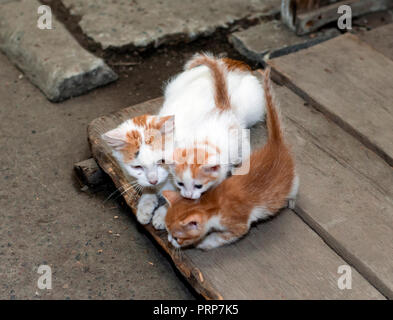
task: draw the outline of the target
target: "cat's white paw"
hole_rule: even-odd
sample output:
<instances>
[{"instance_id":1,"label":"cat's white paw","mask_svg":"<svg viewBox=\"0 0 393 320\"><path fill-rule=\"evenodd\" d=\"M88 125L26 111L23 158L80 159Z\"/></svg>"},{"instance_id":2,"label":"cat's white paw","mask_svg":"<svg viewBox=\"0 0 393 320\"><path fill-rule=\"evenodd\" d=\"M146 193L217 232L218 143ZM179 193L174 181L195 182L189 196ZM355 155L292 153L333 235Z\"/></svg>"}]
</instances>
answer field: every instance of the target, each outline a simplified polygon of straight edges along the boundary
<instances>
[{"instance_id":1,"label":"cat's white paw","mask_svg":"<svg viewBox=\"0 0 393 320\"><path fill-rule=\"evenodd\" d=\"M137 211L137 219L140 223L144 225L149 223L151 221L154 210L158 204L158 200L156 195L148 194L144 194L146 195L142 195L138 204Z\"/></svg>"},{"instance_id":2,"label":"cat's white paw","mask_svg":"<svg viewBox=\"0 0 393 320\"><path fill-rule=\"evenodd\" d=\"M163 205L156 210L152 219L152 223L155 229L157 230L161 230L165 229L166 225L165 224L165 219L167 211L167 209L165 205Z\"/></svg>"},{"instance_id":3,"label":"cat's white paw","mask_svg":"<svg viewBox=\"0 0 393 320\"><path fill-rule=\"evenodd\" d=\"M213 249L214 247L210 244L206 242L203 242L197 245L198 250L199 249L205 251Z\"/></svg>"}]
</instances>

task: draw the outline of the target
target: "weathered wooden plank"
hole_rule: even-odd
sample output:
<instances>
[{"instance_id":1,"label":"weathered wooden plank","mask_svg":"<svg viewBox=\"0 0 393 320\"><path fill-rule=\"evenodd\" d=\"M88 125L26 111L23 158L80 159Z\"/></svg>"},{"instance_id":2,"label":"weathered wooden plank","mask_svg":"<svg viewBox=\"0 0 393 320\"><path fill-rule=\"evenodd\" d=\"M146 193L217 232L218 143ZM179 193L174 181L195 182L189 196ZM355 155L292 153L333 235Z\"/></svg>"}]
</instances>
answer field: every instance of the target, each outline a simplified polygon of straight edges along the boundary
<instances>
[{"instance_id":1,"label":"weathered wooden plank","mask_svg":"<svg viewBox=\"0 0 393 320\"><path fill-rule=\"evenodd\" d=\"M358 284L357 292L348 292L352 290L339 290L337 285L338 275L337 270L340 264L347 264L339 258L336 253L326 246L322 239L315 233L295 214L288 209L272 220L258 225L241 241L213 252L205 252L198 250L190 250L187 254L191 261L197 264L204 277L213 281L215 286L225 299L357 299L364 295L368 299L377 299L381 297L377 291L373 288L357 273L352 282Z\"/></svg>"},{"instance_id":2,"label":"weathered wooden plank","mask_svg":"<svg viewBox=\"0 0 393 320\"><path fill-rule=\"evenodd\" d=\"M273 67L275 79L286 85L319 110L336 121L340 126L359 139L368 147L375 151L393 166L393 141L392 137L393 131L393 61L383 55L353 35L346 34L341 36L293 54L270 60L267 63ZM304 62L299 69L299 60Z\"/></svg>"},{"instance_id":3,"label":"weathered wooden plank","mask_svg":"<svg viewBox=\"0 0 393 320\"><path fill-rule=\"evenodd\" d=\"M74 169L77 177L82 187L84 186L91 187L97 186L105 182L105 175L101 169L93 158L87 159L74 164Z\"/></svg>"},{"instance_id":4,"label":"weathered wooden plank","mask_svg":"<svg viewBox=\"0 0 393 320\"><path fill-rule=\"evenodd\" d=\"M304 105L303 100L285 87L275 88L281 104L286 126L288 140L296 156L297 169L301 182L301 186L295 211L332 247L376 287L388 297L393 299L393 169L377 155L316 110Z\"/></svg>"},{"instance_id":5,"label":"weathered wooden plank","mask_svg":"<svg viewBox=\"0 0 393 320\"><path fill-rule=\"evenodd\" d=\"M393 23L388 24L363 33L357 35L361 40L367 43L387 57L393 60Z\"/></svg>"},{"instance_id":6,"label":"weathered wooden plank","mask_svg":"<svg viewBox=\"0 0 393 320\"><path fill-rule=\"evenodd\" d=\"M297 14L311 10L330 3L333 0L281 0L281 19L291 30L295 31L296 29L295 22Z\"/></svg>"},{"instance_id":7,"label":"weathered wooden plank","mask_svg":"<svg viewBox=\"0 0 393 320\"><path fill-rule=\"evenodd\" d=\"M383 297L353 269L353 274L355 286L350 290L339 290L337 286L337 267L346 263L335 253L305 224L289 210L285 210L282 214L268 223L260 224L251 230L250 234L242 240L233 245L208 252L204 252L194 249L186 250L180 255L169 246L166 237L166 232L157 232L149 225L145 227L170 256L185 278L204 296L211 299L237 299L280 298L297 299L301 298L378 299ZM102 168L110 175L118 188L127 183L123 174L110 154L107 148L100 138L101 134L111 129L126 119L144 113L155 113L163 101L160 98L143 104L125 109L117 113L97 119L90 124L88 131L92 152ZM265 133L264 127L260 125L252 130L252 138L253 144L263 144ZM123 195L131 208L135 209L135 196L131 190ZM289 107L293 102L292 96L281 103ZM299 99L295 94L291 93L295 98Z\"/></svg>"},{"instance_id":8,"label":"weathered wooden plank","mask_svg":"<svg viewBox=\"0 0 393 320\"><path fill-rule=\"evenodd\" d=\"M323 6L314 10L308 11L302 13L296 14L294 25L297 35L303 35L312 32L325 25L333 21L337 21L340 16L338 12L338 8L343 5L350 5L352 17L355 17L367 13L378 11L385 10L393 6L393 2L390 0L346 0L344 1L336 2L326 6Z\"/></svg>"}]
</instances>

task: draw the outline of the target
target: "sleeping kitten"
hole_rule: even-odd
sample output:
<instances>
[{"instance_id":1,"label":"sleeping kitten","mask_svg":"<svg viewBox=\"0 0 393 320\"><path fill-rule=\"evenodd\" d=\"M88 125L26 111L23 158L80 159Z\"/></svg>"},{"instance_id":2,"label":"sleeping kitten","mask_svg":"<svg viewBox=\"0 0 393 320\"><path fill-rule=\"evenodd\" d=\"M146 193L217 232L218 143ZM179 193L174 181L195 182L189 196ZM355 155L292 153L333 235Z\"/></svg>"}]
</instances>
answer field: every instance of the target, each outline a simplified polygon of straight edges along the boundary
<instances>
[{"instance_id":1,"label":"sleeping kitten","mask_svg":"<svg viewBox=\"0 0 393 320\"><path fill-rule=\"evenodd\" d=\"M264 147L252 153L250 160L250 172L245 175L234 175L225 180L218 186L205 193L198 201L184 199L177 191L162 191L170 206L166 216L166 224L168 232L168 239L174 247L184 247L193 245L201 249L211 249L235 241L246 234L249 230L251 223L258 220L267 218L273 215L289 201L289 206L293 208L298 186L298 179L295 173L294 162L289 150L284 141L278 114L274 107L269 76L270 68L265 73L264 87L266 100L267 113L268 141Z\"/></svg>"}]
</instances>

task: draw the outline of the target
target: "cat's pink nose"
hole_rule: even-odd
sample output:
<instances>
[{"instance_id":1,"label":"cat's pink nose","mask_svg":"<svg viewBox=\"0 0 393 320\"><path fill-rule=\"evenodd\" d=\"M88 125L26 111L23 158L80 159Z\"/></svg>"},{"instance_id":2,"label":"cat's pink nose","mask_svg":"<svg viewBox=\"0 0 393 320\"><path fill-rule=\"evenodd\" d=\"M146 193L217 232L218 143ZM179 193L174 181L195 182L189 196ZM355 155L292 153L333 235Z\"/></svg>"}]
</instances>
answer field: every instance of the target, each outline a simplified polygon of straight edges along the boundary
<instances>
[{"instance_id":1,"label":"cat's pink nose","mask_svg":"<svg viewBox=\"0 0 393 320\"><path fill-rule=\"evenodd\" d=\"M153 185L156 185L158 181L157 179L153 180L149 180L149 183Z\"/></svg>"}]
</instances>

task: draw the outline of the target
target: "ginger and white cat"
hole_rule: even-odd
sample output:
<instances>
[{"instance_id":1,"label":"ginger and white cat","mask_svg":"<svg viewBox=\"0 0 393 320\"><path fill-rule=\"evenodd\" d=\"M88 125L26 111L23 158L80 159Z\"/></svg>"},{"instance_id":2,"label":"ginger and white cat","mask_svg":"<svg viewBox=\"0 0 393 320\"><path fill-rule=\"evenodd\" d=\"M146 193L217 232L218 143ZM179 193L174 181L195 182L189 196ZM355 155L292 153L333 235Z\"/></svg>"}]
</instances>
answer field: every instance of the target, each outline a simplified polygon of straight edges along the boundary
<instances>
[{"instance_id":1,"label":"ginger and white cat","mask_svg":"<svg viewBox=\"0 0 393 320\"><path fill-rule=\"evenodd\" d=\"M175 115L175 141L174 164L170 166L176 185L180 190L182 196L191 199L198 199L201 194L224 180L233 167L249 157L249 138L240 130L250 127L262 119L264 114L264 104L263 91L258 80L252 73L249 67L244 63L226 58L216 58L208 54L196 54L185 66L186 71L182 73L169 83L165 91L165 101L160 115ZM236 150L236 146L241 146L243 153Z\"/></svg>"},{"instance_id":2,"label":"ginger and white cat","mask_svg":"<svg viewBox=\"0 0 393 320\"><path fill-rule=\"evenodd\" d=\"M145 224L149 223L153 213L156 209L157 222L154 223L157 228L162 228L162 221L166 213L166 208L165 204L157 208L159 202L156 194L161 194L161 190L174 190L175 188L171 181L168 177L169 171L165 163L165 152L164 147L172 143L162 143L162 137L167 142L171 142L174 128L174 116L159 117L148 115L143 115L126 121L116 128L102 135L102 137L112 149L112 154L121 166L124 172L128 177L137 179L129 185L142 192L142 195L138 203L137 212L137 218L140 223Z\"/></svg>"},{"instance_id":3,"label":"ginger and white cat","mask_svg":"<svg viewBox=\"0 0 393 320\"><path fill-rule=\"evenodd\" d=\"M185 70L170 81L165 90L163 107L157 116L145 115L127 121L115 129L105 133L102 137L113 149L113 153L125 172L136 179L138 184L143 188L143 193L138 205L137 214L138 221L143 224L149 223L158 204L157 195L163 190L178 187L184 197L196 199L209 188L216 185L225 179L232 167L248 156L249 138L241 134L240 129L249 127L262 119L264 114L264 102L263 91L258 80L244 63L226 58L216 58L207 54L197 54L185 65ZM166 228L164 221L166 208L162 206L157 209L153 219L153 225L158 229ZM172 142L164 145L155 143L163 138L168 142L167 135L173 137ZM244 152L239 155L233 152L240 145ZM158 130L160 135L145 133L152 129ZM169 167L174 176L173 180L168 178Z\"/></svg>"},{"instance_id":4,"label":"ginger and white cat","mask_svg":"<svg viewBox=\"0 0 393 320\"><path fill-rule=\"evenodd\" d=\"M177 191L162 191L170 206L166 216L166 227L168 231L168 240L176 247L196 246L201 249L211 249L235 241L246 234L254 221L271 217L289 201L289 206L293 208L298 186L298 179L295 173L294 161L289 150L284 141L279 118L273 103L270 80L270 68L265 73L264 87L266 100L267 113L268 141L264 147L252 153L250 160L250 172L245 175L233 175L214 188L205 193L198 201L184 199Z\"/></svg>"}]
</instances>

